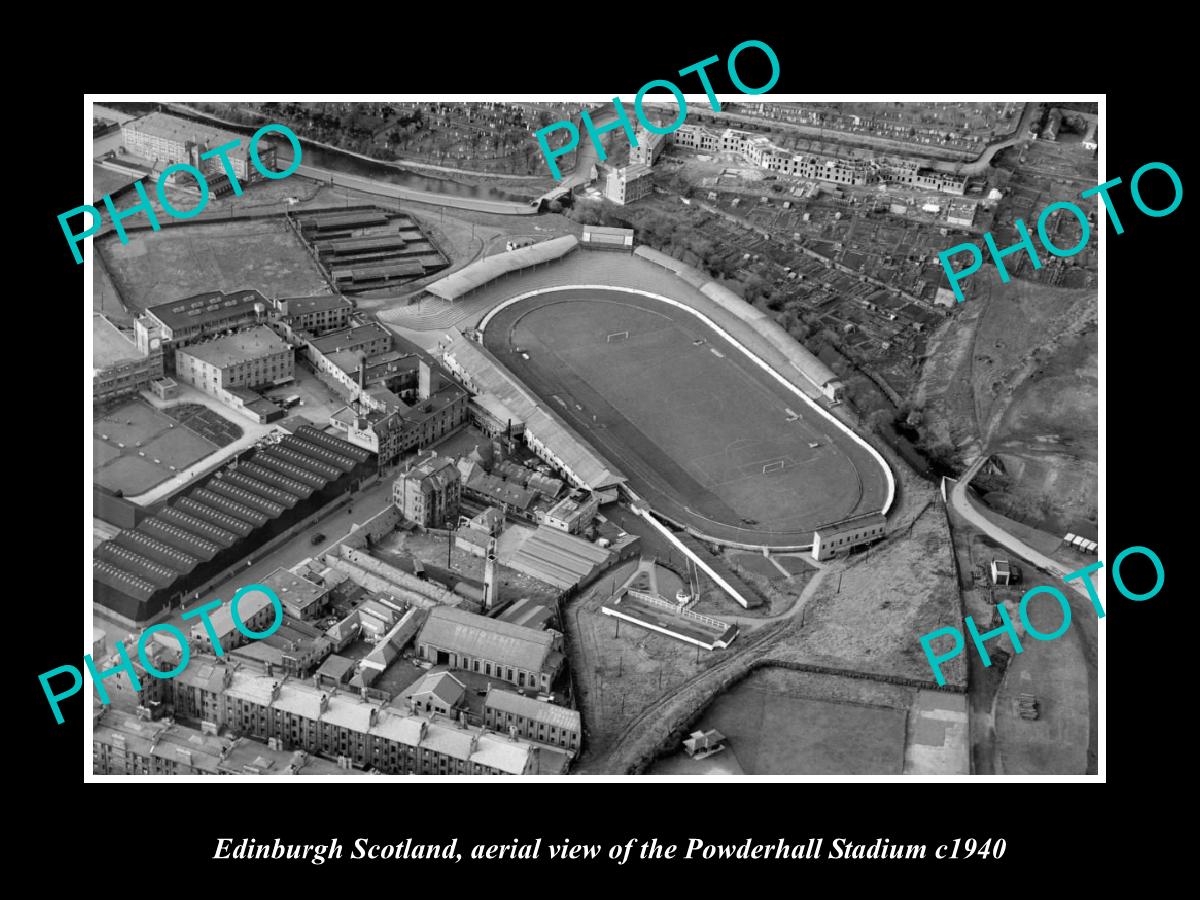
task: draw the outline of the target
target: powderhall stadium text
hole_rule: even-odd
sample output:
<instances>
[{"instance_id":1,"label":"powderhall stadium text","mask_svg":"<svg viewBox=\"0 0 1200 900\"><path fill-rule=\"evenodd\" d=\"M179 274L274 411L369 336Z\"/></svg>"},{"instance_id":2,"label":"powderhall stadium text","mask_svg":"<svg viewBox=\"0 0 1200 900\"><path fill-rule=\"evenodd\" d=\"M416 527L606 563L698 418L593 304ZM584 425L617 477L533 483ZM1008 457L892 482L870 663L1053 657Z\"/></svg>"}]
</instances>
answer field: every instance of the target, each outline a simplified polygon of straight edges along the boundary
<instances>
[{"instance_id":1,"label":"powderhall stadium text","mask_svg":"<svg viewBox=\"0 0 1200 900\"><path fill-rule=\"evenodd\" d=\"M776 844L755 844L748 838L744 844L734 845L711 844L699 839L694 838L689 840L683 859L822 859L925 859L926 847L922 844L892 844L887 838L878 838L872 843L856 843L843 838L834 838L827 855L822 857L823 838L811 838L804 844L787 844L782 837Z\"/></svg>"}]
</instances>

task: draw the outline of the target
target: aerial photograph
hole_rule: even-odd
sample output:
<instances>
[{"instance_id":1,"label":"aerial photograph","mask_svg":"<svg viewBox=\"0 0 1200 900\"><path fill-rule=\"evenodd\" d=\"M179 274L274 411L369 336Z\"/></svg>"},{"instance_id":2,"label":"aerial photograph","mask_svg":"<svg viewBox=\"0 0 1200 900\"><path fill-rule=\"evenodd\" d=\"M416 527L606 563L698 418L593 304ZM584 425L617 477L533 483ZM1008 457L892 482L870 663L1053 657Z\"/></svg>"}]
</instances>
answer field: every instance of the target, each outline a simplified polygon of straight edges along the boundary
<instances>
[{"instance_id":1,"label":"aerial photograph","mask_svg":"<svg viewBox=\"0 0 1200 900\"><path fill-rule=\"evenodd\" d=\"M1098 102L937 100L813 101L729 93L714 105L689 95L685 116L673 102L462 100L94 100L89 205L61 223L72 253L91 270L91 655L42 683L54 718L67 695L91 694L91 772L96 776L826 776L1081 776L1098 774L1098 619L1087 576L1061 583L1098 560L1098 246L1101 119ZM1025 599L1030 588L1054 583L1066 600Z\"/></svg>"}]
</instances>

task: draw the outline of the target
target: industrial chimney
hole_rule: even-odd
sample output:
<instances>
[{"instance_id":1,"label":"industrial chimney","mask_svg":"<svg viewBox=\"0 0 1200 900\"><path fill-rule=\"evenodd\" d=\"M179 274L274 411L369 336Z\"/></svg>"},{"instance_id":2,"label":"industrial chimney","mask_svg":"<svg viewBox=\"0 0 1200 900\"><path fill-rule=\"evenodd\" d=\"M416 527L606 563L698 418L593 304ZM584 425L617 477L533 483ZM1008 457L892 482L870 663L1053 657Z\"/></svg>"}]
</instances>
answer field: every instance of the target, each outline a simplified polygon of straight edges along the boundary
<instances>
[{"instance_id":1,"label":"industrial chimney","mask_svg":"<svg viewBox=\"0 0 1200 900\"><path fill-rule=\"evenodd\" d=\"M419 373L418 400L423 401L429 399L431 392L431 387L432 373L429 365L423 358L419 362Z\"/></svg>"},{"instance_id":2,"label":"industrial chimney","mask_svg":"<svg viewBox=\"0 0 1200 900\"><path fill-rule=\"evenodd\" d=\"M496 600L496 569L497 563L495 538L491 538L489 541L485 565L483 608L485 612L491 609Z\"/></svg>"}]
</instances>

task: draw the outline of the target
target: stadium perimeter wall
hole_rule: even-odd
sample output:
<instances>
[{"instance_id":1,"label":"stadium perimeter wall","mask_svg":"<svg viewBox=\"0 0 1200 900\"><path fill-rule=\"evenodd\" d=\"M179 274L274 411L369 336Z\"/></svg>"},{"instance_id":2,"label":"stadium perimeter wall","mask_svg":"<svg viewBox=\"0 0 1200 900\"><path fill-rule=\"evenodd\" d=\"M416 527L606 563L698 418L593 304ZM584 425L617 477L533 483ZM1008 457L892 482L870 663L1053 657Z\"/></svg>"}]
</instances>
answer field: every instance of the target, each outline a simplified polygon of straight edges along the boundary
<instances>
[{"instance_id":1,"label":"stadium perimeter wall","mask_svg":"<svg viewBox=\"0 0 1200 900\"><path fill-rule=\"evenodd\" d=\"M480 320L478 330L485 331L488 323L496 314L510 306L532 297L564 290L592 290L623 291L654 299L691 313L740 350L754 363L801 398L813 409L868 452L884 473L887 481L887 495L881 511L885 515L893 503L895 492L895 481L890 468L879 452L851 428L829 412L812 396L811 391L820 394L820 389L799 371L808 386L807 391L793 378L787 377L748 347L742 340L708 314L713 309L703 309L700 305L678 300L635 287L617 287L605 284L562 284L554 287L538 288L515 295L492 306ZM696 535L723 545L729 542L700 534ZM763 338L768 348L772 346L768 338ZM724 307L713 304L718 310ZM752 329L755 323L747 323ZM772 321L771 326L779 327Z\"/></svg>"},{"instance_id":2,"label":"stadium perimeter wall","mask_svg":"<svg viewBox=\"0 0 1200 900\"><path fill-rule=\"evenodd\" d=\"M694 269L661 254L663 261L670 260L672 265L651 261L651 254L638 253L639 247L631 255L581 252L568 255L540 268L507 275L502 282L483 286L473 292L472 305L477 307L457 326L484 329L492 316L507 306L541 294L574 289L629 291L690 311L784 385L871 455L886 475L887 493L881 512L886 515L895 501L895 478L888 464L876 449L819 402L824 394L811 377L806 376L790 351L795 350L812 356L770 318L733 294L722 304L701 289L713 280ZM668 518L669 523L698 537L723 546L759 551L763 545L738 543L712 537ZM771 548L777 551L809 549L811 544L789 548Z\"/></svg>"}]
</instances>

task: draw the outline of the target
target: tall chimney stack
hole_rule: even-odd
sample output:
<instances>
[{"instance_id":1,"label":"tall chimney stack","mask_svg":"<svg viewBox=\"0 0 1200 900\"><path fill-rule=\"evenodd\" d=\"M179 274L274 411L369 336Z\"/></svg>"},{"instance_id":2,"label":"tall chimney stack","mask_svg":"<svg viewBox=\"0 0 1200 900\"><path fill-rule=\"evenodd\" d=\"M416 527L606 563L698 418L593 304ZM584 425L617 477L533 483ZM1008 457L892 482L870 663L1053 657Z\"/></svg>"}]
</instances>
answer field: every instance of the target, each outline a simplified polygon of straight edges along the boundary
<instances>
[{"instance_id":1,"label":"tall chimney stack","mask_svg":"<svg viewBox=\"0 0 1200 900\"><path fill-rule=\"evenodd\" d=\"M424 359L419 359L419 376L418 397L421 402L430 398L431 392L431 386L432 374L430 366Z\"/></svg>"}]
</instances>

